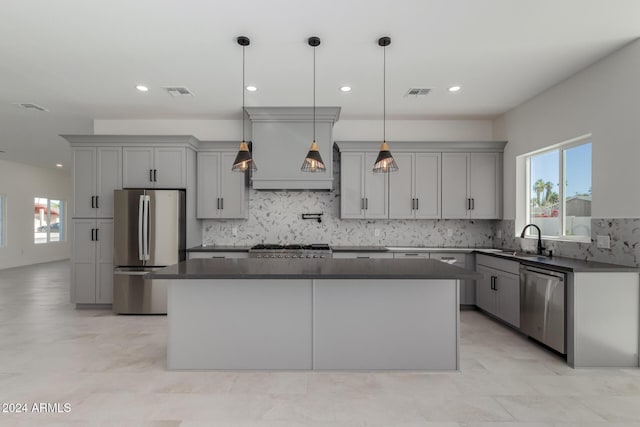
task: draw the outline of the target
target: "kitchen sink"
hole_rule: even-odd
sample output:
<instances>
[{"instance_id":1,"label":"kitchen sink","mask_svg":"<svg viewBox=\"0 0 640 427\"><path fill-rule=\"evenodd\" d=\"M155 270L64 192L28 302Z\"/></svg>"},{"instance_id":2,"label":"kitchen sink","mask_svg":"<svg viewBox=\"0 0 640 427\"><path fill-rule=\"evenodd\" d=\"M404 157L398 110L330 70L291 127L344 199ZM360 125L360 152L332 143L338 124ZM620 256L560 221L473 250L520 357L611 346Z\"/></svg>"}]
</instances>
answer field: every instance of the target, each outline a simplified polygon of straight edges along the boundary
<instances>
[{"instance_id":1,"label":"kitchen sink","mask_svg":"<svg viewBox=\"0 0 640 427\"><path fill-rule=\"evenodd\" d=\"M502 251L495 253L501 255L505 255L521 259L529 260L534 261L548 261L550 258L546 256L522 252L514 251Z\"/></svg>"}]
</instances>

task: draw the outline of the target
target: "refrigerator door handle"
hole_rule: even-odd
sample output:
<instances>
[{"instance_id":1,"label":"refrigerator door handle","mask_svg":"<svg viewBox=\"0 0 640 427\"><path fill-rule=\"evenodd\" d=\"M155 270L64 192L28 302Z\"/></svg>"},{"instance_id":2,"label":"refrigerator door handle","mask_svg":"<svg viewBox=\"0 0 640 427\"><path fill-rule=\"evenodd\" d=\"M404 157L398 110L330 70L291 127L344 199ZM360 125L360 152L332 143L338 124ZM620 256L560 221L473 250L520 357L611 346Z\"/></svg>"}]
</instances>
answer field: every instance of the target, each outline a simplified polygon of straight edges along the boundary
<instances>
[{"instance_id":1,"label":"refrigerator door handle","mask_svg":"<svg viewBox=\"0 0 640 427\"><path fill-rule=\"evenodd\" d=\"M143 240L143 235L144 219L143 221L144 213L144 195L141 195L139 199L138 214L138 257L140 261L144 261Z\"/></svg>"},{"instance_id":2,"label":"refrigerator door handle","mask_svg":"<svg viewBox=\"0 0 640 427\"><path fill-rule=\"evenodd\" d=\"M149 218L150 196L145 194L143 197L144 202L143 207L143 256L143 260L147 262L150 258L149 245Z\"/></svg>"}]
</instances>

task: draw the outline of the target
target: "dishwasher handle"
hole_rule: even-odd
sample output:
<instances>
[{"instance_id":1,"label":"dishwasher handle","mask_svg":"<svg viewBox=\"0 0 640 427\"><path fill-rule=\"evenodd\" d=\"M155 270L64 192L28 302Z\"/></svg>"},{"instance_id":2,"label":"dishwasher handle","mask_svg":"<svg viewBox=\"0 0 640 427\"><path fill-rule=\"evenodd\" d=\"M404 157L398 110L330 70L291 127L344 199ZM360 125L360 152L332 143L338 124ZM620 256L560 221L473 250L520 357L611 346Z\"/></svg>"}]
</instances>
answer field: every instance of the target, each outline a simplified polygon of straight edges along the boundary
<instances>
[{"instance_id":1,"label":"dishwasher handle","mask_svg":"<svg viewBox=\"0 0 640 427\"><path fill-rule=\"evenodd\" d=\"M566 274L550 270L528 266L520 266L520 273L524 272L537 274L555 278L563 282L565 279L565 275Z\"/></svg>"}]
</instances>

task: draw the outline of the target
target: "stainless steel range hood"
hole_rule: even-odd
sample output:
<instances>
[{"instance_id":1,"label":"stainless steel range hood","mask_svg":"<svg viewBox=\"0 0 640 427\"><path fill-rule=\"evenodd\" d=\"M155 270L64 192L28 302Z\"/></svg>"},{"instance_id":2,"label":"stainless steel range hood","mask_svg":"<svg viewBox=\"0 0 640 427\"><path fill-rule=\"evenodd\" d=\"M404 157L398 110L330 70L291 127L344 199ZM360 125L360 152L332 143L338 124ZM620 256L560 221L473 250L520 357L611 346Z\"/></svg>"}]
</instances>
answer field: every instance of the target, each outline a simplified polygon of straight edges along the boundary
<instances>
[{"instance_id":1,"label":"stainless steel range hood","mask_svg":"<svg viewBox=\"0 0 640 427\"><path fill-rule=\"evenodd\" d=\"M257 190L333 190L333 125L339 118L341 107L316 107L316 137L320 153L326 166L326 173L310 173L299 170L312 141L313 107L245 107L252 125L252 155L258 168L252 178L252 187Z\"/></svg>"}]
</instances>

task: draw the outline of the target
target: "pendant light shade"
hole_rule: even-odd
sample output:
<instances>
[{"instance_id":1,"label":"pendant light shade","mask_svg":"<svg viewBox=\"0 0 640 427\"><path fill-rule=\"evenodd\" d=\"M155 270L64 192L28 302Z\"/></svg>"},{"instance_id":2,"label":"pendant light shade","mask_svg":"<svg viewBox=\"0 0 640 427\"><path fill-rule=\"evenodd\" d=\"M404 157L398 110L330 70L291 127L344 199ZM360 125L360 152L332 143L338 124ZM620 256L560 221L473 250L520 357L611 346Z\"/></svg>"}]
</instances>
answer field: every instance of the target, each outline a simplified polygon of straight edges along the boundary
<instances>
[{"instance_id":1,"label":"pendant light shade","mask_svg":"<svg viewBox=\"0 0 640 427\"><path fill-rule=\"evenodd\" d=\"M316 105L315 98L316 80L315 76L316 68L316 47L320 45L320 39L317 37L309 37L308 44L315 49L313 49L313 140L309 150L301 167L301 171L314 173L317 172L326 172L326 168L320 154L316 140Z\"/></svg>"},{"instance_id":2,"label":"pendant light shade","mask_svg":"<svg viewBox=\"0 0 640 427\"><path fill-rule=\"evenodd\" d=\"M242 131L243 135L237 155L232 166L232 171L241 172L246 172L247 170L256 171L257 167L252 157L249 146L245 140L245 60L245 47L250 45L250 39L244 36L240 36L237 38L237 42L242 48L243 55L242 64Z\"/></svg>"},{"instance_id":3,"label":"pendant light shade","mask_svg":"<svg viewBox=\"0 0 640 427\"><path fill-rule=\"evenodd\" d=\"M391 41L390 37L381 37L378 41L379 46L383 47L383 141L381 145L379 153L373 167L373 172L378 173L386 173L400 170L399 169L391 153L388 145L386 141L386 46L390 45Z\"/></svg>"}]
</instances>

